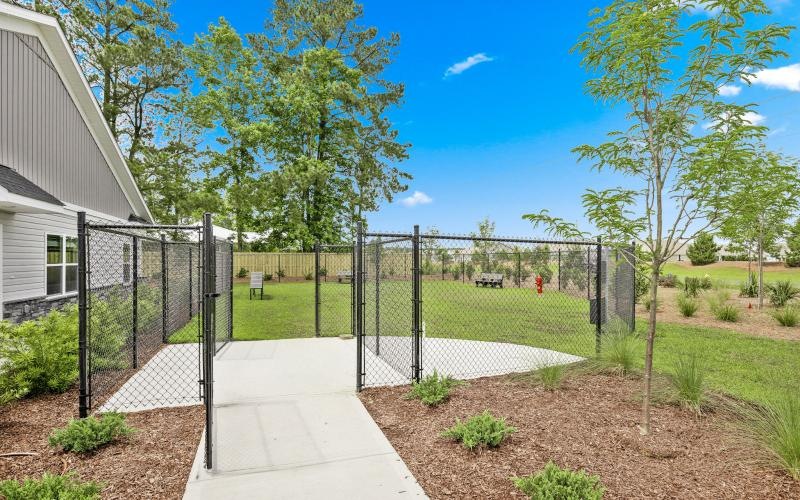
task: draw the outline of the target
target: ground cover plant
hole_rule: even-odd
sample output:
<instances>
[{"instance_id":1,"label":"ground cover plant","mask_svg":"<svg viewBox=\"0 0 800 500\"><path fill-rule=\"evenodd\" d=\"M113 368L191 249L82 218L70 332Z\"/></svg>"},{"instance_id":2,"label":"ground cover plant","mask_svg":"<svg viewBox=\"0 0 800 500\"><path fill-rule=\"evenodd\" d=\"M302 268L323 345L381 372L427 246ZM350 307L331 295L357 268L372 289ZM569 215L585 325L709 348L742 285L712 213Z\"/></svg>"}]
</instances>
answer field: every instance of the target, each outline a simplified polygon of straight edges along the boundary
<instances>
[{"instance_id":1,"label":"ground cover plant","mask_svg":"<svg viewBox=\"0 0 800 500\"><path fill-rule=\"evenodd\" d=\"M64 451L79 453L83 453L94 450L118 439L132 435L136 431L127 425L125 414L113 412L102 414L102 418L91 416L81 419L71 420L67 426L53 431L48 440L51 446L60 448Z\"/></svg>"},{"instance_id":2,"label":"ground cover plant","mask_svg":"<svg viewBox=\"0 0 800 500\"><path fill-rule=\"evenodd\" d=\"M698 310L699 306L696 300L690 296L684 294L680 294L677 298L677 302L678 308L681 314L685 317L692 317Z\"/></svg>"},{"instance_id":3,"label":"ground cover plant","mask_svg":"<svg viewBox=\"0 0 800 500\"><path fill-rule=\"evenodd\" d=\"M44 473L41 478L28 478L21 481L11 480L0 481L0 496L7 500L57 499L62 500L90 500L99 499L102 485L94 482L81 482L72 474L58 475Z\"/></svg>"},{"instance_id":4,"label":"ground cover plant","mask_svg":"<svg viewBox=\"0 0 800 500\"><path fill-rule=\"evenodd\" d=\"M795 480L800 481L800 399L795 392L787 392L762 405L750 405L740 404L736 405L735 410L741 420L737 425L743 437L760 451L758 458L762 465L784 471Z\"/></svg>"},{"instance_id":5,"label":"ground cover plant","mask_svg":"<svg viewBox=\"0 0 800 500\"><path fill-rule=\"evenodd\" d=\"M776 310L772 312L772 315L781 326L788 327L795 327L800 321L800 310L792 306L788 306Z\"/></svg>"},{"instance_id":6,"label":"ground cover plant","mask_svg":"<svg viewBox=\"0 0 800 500\"><path fill-rule=\"evenodd\" d=\"M517 431L516 428L507 424L504 418L498 418L493 416L490 411L487 410L482 413L474 416L464 421L457 419L454 425L442 433L443 437L452 439L460 443L467 449L472 450L483 447L488 448L493 448L497 447L507 438Z\"/></svg>"},{"instance_id":7,"label":"ground cover plant","mask_svg":"<svg viewBox=\"0 0 800 500\"><path fill-rule=\"evenodd\" d=\"M598 500L604 497L604 489L597 475L588 475L584 470L576 471L561 468L550 460L541 471L531 475L512 478L514 485L530 499L537 500L573 499L578 500Z\"/></svg>"},{"instance_id":8,"label":"ground cover plant","mask_svg":"<svg viewBox=\"0 0 800 500\"><path fill-rule=\"evenodd\" d=\"M552 391L559 389L563 383L568 369L566 365L559 364L542 367L532 373L532 374L545 390Z\"/></svg>"},{"instance_id":9,"label":"ground cover plant","mask_svg":"<svg viewBox=\"0 0 800 500\"><path fill-rule=\"evenodd\" d=\"M699 413L705 402L705 370L695 354L679 357L673 364L669 377L674 390L676 399L680 404L693 410Z\"/></svg>"},{"instance_id":10,"label":"ground cover plant","mask_svg":"<svg viewBox=\"0 0 800 500\"><path fill-rule=\"evenodd\" d=\"M800 288L795 287L789 280L780 280L769 284L766 286L767 294L772 305L776 307L783 307L800 294Z\"/></svg>"},{"instance_id":11,"label":"ground cover plant","mask_svg":"<svg viewBox=\"0 0 800 500\"><path fill-rule=\"evenodd\" d=\"M432 374L424 377L418 382L413 382L411 390L406 396L410 399L417 399L429 406L435 406L449 399L452 389L465 383L455 379L448 375L439 375L435 369Z\"/></svg>"}]
</instances>

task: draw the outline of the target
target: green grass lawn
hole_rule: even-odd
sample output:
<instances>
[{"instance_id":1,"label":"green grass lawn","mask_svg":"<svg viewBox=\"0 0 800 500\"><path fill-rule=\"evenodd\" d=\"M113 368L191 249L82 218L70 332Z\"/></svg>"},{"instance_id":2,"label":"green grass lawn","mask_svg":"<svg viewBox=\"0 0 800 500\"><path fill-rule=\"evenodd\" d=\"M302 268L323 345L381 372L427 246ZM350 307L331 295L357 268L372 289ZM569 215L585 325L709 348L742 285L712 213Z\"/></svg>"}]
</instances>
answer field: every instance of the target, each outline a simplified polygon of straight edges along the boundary
<instances>
[{"instance_id":1,"label":"green grass lawn","mask_svg":"<svg viewBox=\"0 0 800 500\"><path fill-rule=\"evenodd\" d=\"M449 281L424 281L422 293L425 327L427 336L519 343L585 356L594 355L595 327L588 322L589 306L585 298L552 291L538 298L531 289L487 289ZM668 374L674 361L682 355L697 354L708 371L708 382L712 387L745 399L763 401L784 390L795 390L800 383L800 342L772 340L720 329L660 323L656 342L654 362L657 371ZM309 337L314 336L314 285L310 282L265 285L264 300L248 299L248 284L236 284L234 288L234 340L246 340ZM374 284L365 285L366 335L374 335L376 327L375 317L380 316L380 335L411 335L411 290L409 281L388 281L381 282L381 310L375 311ZM321 329L324 336L350 333L350 285L327 283L322 285ZM190 324L170 338L172 342L196 340L196 325ZM643 333L645 325L640 321L637 329ZM644 353L644 341L639 347Z\"/></svg>"},{"instance_id":2,"label":"green grass lawn","mask_svg":"<svg viewBox=\"0 0 800 500\"><path fill-rule=\"evenodd\" d=\"M731 265L726 266L725 263L716 264L712 266L687 266L675 263L668 263L664 265L664 274L672 274L682 278L687 276L694 277L702 277L707 274L714 280L720 281L729 286L737 286L741 283L747 281L747 269ZM767 282L779 280L792 280L796 285L800 285L800 268L786 268L782 266L769 266L764 268L764 278ZM753 271L755 273L758 267L754 264Z\"/></svg>"}]
</instances>

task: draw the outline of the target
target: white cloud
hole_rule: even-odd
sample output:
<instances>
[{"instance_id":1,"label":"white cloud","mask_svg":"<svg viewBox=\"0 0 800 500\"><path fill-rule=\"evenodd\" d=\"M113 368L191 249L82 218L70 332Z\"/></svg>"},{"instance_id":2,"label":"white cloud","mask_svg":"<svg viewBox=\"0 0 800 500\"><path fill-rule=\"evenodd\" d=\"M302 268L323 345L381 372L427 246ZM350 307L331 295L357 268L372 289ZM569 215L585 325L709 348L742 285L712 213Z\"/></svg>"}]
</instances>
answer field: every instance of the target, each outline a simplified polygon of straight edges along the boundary
<instances>
[{"instance_id":1,"label":"white cloud","mask_svg":"<svg viewBox=\"0 0 800 500\"><path fill-rule=\"evenodd\" d=\"M432 203L433 199L429 196L423 192L419 191L415 191L412 195L405 198L401 200L402 204L407 207L413 207L419 205L423 205Z\"/></svg>"},{"instance_id":2,"label":"white cloud","mask_svg":"<svg viewBox=\"0 0 800 500\"><path fill-rule=\"evenodd\" d=\"M492 61L495 60L484 53L478 53L468 57L468 58L463 61L458 62L450 66L445 72L444 77L460 74L472 67L478 64Z\"/></svg>"},{"instance_id":3,"label":"white cloud","mask_svg":"<svg viewBox=\"0 0 800 500\"><path fill-rule=\"evenodd\" d=\"M739 95L742 89L741 87L734 85L723 85L718 89L719 95L726 97L731 97Z\"/></svg>"},{"instance_id":4,"label":"white cloud","mask_svg":"<svg viewBox=\"0 0 800 500\"><path fill-rule=\"evenodd\" d=\"M760 114L755 112L750 111L743 114L743 120L755 126L759 126L766 120L766 116ZM708 122L701 125L702 129L706 130L710 129L716 125L717 121L712 122Z\"/></svg>"},{"instance_id":5,"label":"white cloud","mask_svg":"<svg viewBox=\"0 0 800 500\"><path fill-rule=\"evenodd\" d=\"M762 85L771 88L783 89L793 91L800 92L800 63L789 65L772 69L767 69L756 71L753 80L753 84Z\"/></svg>"}]
</instances>

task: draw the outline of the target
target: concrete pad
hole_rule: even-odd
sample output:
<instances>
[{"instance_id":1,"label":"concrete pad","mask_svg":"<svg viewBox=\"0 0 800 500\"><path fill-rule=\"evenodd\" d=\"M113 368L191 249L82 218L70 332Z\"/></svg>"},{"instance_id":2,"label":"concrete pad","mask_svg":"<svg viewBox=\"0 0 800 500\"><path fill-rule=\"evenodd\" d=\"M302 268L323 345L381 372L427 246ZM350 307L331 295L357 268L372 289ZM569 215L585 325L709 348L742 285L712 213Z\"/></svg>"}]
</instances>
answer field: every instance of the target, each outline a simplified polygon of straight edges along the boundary
<instances>
[{"instance_id":1,"label":"concrete pad","mask_svg":"<svg viewBox=\"0 0 800 500\"><path fill-rule=\"evenodd\" d=\"M154 356L129 379L99 408L99 412L116 411L125 412L140 411L158 408L196 405L201 403L198 380L200 379L199 366L199 347L197 343L167 345Z\"/></svg>"}]
</instances>

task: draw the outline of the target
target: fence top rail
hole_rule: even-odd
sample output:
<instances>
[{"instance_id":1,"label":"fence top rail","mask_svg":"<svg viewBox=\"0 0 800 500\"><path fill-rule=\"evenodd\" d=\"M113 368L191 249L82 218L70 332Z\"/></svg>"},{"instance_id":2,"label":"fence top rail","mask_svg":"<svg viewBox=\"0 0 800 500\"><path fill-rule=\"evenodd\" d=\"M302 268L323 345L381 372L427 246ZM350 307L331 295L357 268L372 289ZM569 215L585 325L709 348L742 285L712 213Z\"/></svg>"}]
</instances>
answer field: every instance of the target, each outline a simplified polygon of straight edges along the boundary
<instances>
[{"instance_id":1,"label":"fence top rail","mask_svg":"<svg viewBox=\"0 0 800 500\"><path fill-rule=\"evenodd\" d=\"M146 240L160 243L162 240L159 238L153 236L140 234L118 230L110 228L101 227L93 226L87 226L87 231L96 230L105 233L113 234L130 238L136 238L140 240Z\"/></svg>"},{"instance_id":2,"label":"fence top rail","mask_svg":"<svg viewBox=\"0 0 800 500\"><path fill-rule=\"evenodd\" d=\"M595 246L601 243L597 241L587 240L557 240L518 238L490 237L471 236L463 235L462 236L454 235L420 234L420 238L425 239L454 240L479 241L509 243L549 244L568 245L572 245Z\"/></svg>"},{"instance_id":3,"label":"fence top rail","mask_svg":"<svg viewBox=\"0 0 800 500\"><path fill-rule=\"evenodd\" d=\"M409 239L413 237L413 235L409 233L391 233L371 232L367 232L362 236L367 237L374 237L397 238L407 238Z\"/></svg>"},{"instance_id":4,"label":"fence top rail","mask_svg":"<svg viewBox=\"0 0 800 500\"><path fill-rule=\"evenodd\" d=\"M86 226L98 229L129 229L152 230L190 230L199 231L203 229L203 226L191 225L168 225L146 224L101 224L87 223Z\"/></svg>"},{"instance_id":5,"label":"fence top rail","mask_svg":"<svg viewBox=\"0 0 800 500\"><path fill-rule=\"evenodd\" d=\"M367 245L384 245L403 242L408 241L413 241L413 236L404 237L394 238L383 240L384 239L378 240L372 240L364 243Z\"/></svg>"},{"instance_id":6,"label":"fence top rail","mask_svg":"<svg viewBox=\"0 0 800 500\"><path fill-rule=\"evenodd\" d=\"M351 243L347 244L320 244L317 246L321 249L330 248L352 248L356 245L354 244Z\"/></svg>"}]
</instances>

